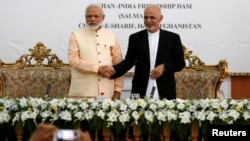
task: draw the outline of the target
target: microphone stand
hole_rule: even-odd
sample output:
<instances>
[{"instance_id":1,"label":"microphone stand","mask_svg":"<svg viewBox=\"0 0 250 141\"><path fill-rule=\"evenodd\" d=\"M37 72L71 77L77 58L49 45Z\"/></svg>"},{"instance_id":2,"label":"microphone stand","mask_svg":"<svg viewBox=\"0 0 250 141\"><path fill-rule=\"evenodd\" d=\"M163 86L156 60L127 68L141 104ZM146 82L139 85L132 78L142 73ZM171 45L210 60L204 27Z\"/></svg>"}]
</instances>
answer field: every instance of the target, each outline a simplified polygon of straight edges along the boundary
<instances>
[{"instance_id":1,"label":"microphone stand","mask_svg":"<svg viewBox=\"0 0 250 141\"><path fill-rule=\"evenodd\" d=\"M150 99L153 99L154 94L156 87L154 85L151 90L150 97Z\"/></svg>"},{"instance_id":2,"label":"microphone stand","mask_svg":"<svg viewBox=\"0 0 250 141\"><path fill-rule=\"evenodd\" d=\"M47 84L45 95L45 100L49 100L49 94L51 86L51 84Z\"/></svg>"}]
</instances>

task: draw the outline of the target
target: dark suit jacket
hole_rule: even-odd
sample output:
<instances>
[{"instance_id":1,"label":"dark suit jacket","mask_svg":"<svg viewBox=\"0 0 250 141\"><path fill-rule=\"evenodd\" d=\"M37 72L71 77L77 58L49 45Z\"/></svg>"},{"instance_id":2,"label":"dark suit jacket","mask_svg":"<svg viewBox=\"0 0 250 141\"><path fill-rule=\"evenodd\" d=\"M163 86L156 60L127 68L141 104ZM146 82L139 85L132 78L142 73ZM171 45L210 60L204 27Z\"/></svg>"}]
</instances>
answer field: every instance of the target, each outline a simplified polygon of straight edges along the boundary
<instances>
[{"instance_id":1,"label":"dark suit jacket","mask_svg":"<svg viewBox=\"0 0 250 141\"><path fill-rule=\"evenodd\" d=\"M156 80L159 94L160 98L172 99L176 98L176 84L174 76L174 72L181 71L185 66L184 55L181 40L178 34L164 30L160 29L159 44L157 53L155 66L159 65L163 63L165 64L165 70L161 77ZM129 36L128 49L124 60L119 64L114 66L116 74L110 78L115 78L120 76L124 74L129 70L135 65L134 76L132 82L132 93L140 93L142 99L145 96L149 77L150 73L150 59L149 48L148 35L147 30L143 30L133 34Z\"/></svg>"}]
</instances>

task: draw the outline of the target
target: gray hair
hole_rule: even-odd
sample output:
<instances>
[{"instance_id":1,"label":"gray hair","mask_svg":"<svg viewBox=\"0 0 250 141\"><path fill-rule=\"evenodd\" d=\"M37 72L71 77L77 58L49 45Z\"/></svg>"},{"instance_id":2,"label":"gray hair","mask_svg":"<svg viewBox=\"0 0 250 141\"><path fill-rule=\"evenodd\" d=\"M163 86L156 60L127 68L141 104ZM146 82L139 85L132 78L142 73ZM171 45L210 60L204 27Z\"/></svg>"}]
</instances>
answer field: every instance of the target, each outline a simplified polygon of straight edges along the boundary
<instances>
[{"instance_id":1,"label":"gray hair","mask_svg":"<svg viewBox=\"0 0 250 141\"><path fill-rule=\"evenodd\" d=\"M100 6L102 5L96 4L90 4L86 7L85 12L86 14L88 10L88 9L93 8L99 8L104 16L104 12L102 7Z\"/></svg>"}]
</instances>

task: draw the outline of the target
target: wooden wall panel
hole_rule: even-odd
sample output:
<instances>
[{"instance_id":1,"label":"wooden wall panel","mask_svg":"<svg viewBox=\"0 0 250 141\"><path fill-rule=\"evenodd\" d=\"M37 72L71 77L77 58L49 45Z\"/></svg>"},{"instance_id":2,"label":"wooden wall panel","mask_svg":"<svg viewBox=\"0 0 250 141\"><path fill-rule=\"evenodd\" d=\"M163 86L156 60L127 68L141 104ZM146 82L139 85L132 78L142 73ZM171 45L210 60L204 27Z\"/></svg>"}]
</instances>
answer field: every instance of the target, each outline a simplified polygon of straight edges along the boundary
<instances>
[{"instance_id":1,"label":"wooden wall panel","mask_svg":"<svg viewBox=\"0 0 250 141\"><path fill-rule=\"evenodd\" d=\"M231 76L231 95L233 99L237 99L250 98L250 76Z\"/></svg>"}]
</instances>

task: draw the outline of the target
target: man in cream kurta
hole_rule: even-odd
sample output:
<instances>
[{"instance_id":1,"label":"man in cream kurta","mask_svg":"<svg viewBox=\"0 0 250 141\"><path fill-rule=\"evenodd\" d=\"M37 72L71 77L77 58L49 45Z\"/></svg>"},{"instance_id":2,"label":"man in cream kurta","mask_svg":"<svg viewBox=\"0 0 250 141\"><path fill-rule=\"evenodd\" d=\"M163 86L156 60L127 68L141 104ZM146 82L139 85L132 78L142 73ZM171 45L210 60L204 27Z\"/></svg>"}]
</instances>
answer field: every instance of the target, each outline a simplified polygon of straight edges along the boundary
<instances>
[{"instance_id":1,"label":"man in cream kurta","mask_svg":"<svg viewBox=\"0 0 250 141\"><path fill-rule=\"evenodd\" d=\"M114 33L96 24L95 20L97 19L97 22L103 22L104 16L101 9L95 5L91 6L87 8L85 17L87 22L88 26L84 28L81 28L73 32L72 32L69 43L69 47L68 51L69 61L71 68L71 84L69 92L69 97L84 98L90 98L102 95L105 95L111 98L113 98L117 92L120 95L123 86L124 78L123 76L113 80L102 76L99 72L102 66L112 66L122 61L122 55L120 46L118 41ZM103 14L103 19L99 21L98 20ZM94 28L92 27L91 22L93 22Z\"/></svg>"}]
</instances>

